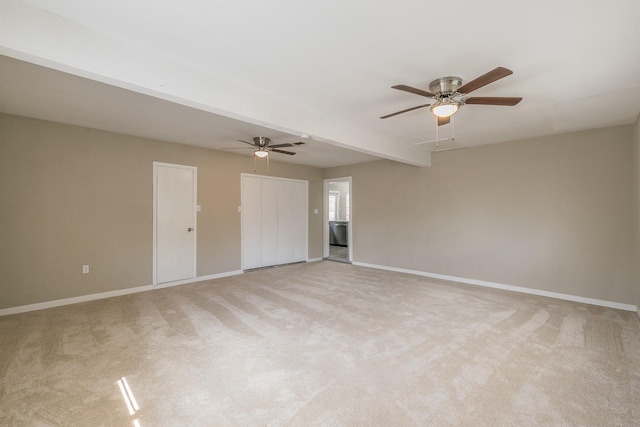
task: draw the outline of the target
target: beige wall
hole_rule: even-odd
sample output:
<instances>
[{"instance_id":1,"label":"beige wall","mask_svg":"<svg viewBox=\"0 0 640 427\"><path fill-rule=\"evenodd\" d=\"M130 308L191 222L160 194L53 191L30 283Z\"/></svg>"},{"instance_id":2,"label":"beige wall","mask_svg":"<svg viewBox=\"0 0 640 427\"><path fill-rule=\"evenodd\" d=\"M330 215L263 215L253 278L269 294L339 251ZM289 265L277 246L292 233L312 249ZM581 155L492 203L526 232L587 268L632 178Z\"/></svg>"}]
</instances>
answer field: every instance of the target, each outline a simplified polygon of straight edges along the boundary
<instances>
[{"instance_id":1,"label":"beige wall","mask_svg":"<svg viewBox=\"0 0 640 427\"><path fill-rule=\"evenodd\" d=\"M0 114L0 223L3 229L0 244L0 308L4 308L147 285L152 283L152 162L156 161L198 166L198 201L203 210L198 214L198 277L238 270L241 266L240 240L240 176L241 172L267 174L263 166L255 172L252 157L105 132L14 116ZM269 175L309 180L309 258L322 257L322 215L314 215L312 210L322 206L322 170L271 161ZM90 265L90 274L82 275L81 268L85 263Z\"/></svg>"},{"instance_id":2,"label":"beige wall","mask_svg":"<svg viewBox=\"0 0 640 427\"><path fill-rule=\"evenodd\" d=\"M309 258L322 255L322 214L314 215L314 208L322 212L322 178L353 176L354 236L355 261L520 286L631 304L640 304L637 201L640 197L639 147L639 124L623 126L434 154L431 168L417 168L386 160L325 170L271 162L269 175L309 180ZM151 284L152 252L152 161L198 166L198 198L203 210L198 215L198 277L240 269L240 172L266 174L262 168L255 172L252 158L210 150L0 114L0 222L3 232L0 241L0 309ZM81 275L81 265L90 264L91 274Z\"/></svg>"},{"instance_id":3,"label":"beige wall","mask_svg":"<svg viewBox=\"0 0 640 427\"><path fill-rule=\"evenodd\" d=\"M636 208L637 228L638 238L637 242L639 247L639 252L638 256L640 256L640 115L636 121L634 128L635 154L636 154L635 158L636 176ZM638 307L638 313L640 316L640 270L639 273L637 288L636 306ZM640 258L638 258L638 267L640 268Z\"/></svg>"},{"instance_id":4,"label":"beige wall","mask_svg":"<svg viewBox=\"0 0 640 427\"><path fill-rule=\"evenodd\" d=\"M637 303L638 269L636 187L633 126L616 127L444 152L434 154L431 168L417 168L390 161L379 161L325 170L325 178L353 176L354 261L499 283L630 304Z\"/></svg>"}]
</instances>

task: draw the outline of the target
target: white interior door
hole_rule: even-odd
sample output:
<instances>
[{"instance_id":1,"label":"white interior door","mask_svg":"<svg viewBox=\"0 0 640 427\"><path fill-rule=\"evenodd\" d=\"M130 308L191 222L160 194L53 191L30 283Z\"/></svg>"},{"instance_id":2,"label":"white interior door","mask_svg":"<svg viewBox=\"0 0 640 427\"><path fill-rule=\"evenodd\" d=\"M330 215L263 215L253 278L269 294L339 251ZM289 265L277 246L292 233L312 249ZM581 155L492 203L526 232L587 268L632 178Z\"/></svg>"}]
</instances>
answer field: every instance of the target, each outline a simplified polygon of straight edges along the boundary
<instances>
[{"instance_id":1,"label":"white interior door","mask_svg":"<svg viewBox=\"0 0 640 427\"><path fill-rule=\"evenodd\" d=\"M194 278L196 274L196 196L197 168L188 166L154 163L154 184L155 204L154 208L155 236L155 278L154 283L158 284Z\"/></svg>"}]
</instances>

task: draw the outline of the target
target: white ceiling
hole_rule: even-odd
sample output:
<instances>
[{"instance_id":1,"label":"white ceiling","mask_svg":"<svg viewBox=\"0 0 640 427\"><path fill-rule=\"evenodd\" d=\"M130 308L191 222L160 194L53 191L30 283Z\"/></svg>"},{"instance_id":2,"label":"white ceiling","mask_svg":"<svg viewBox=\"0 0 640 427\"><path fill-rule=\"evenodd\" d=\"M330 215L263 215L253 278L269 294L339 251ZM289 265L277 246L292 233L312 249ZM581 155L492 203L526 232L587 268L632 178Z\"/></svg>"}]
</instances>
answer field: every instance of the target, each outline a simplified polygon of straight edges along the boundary
<instances>
[{"instance_id":1,"label":"white ceiling","mask_svg":"<svg viewBox=\"0 0 640 427\"><path fill-rule=\"evenodd\" d=\"M270 137L274 144L304 142L304 145L282 149L296 152L293 156L274 153L272 159L320 167L330 167L358 163L373 160L374 156L286 133L146 95L0 55L0 111L13 114L155 139L217 149L250 156L254 153L251 147L237 140L251 141L257 135Z\"/></svg>"},{"instance_id":2,"label":"white ceiling","mask_svg":"<svg viewBox=\"0 0 640 427\"><path fill-rule=\"evenodd\" d=\"M295 148L296 156L278 156L280 160L325 167L384 157L417 165L428 165L434 143L418 144L436 138L435 119L426 108L383 120L379 116L430 102L426 98L389 88L400 83L427 90L430 80L454 74L467 82L500 65L512 69L515 74L473 92L478 96L523 96L523 101L515 107L466 105L454 116L453 125L439 127L439 138L455 136L455 144L470 146L635 122L640 112L640 0L540 0L532 2L461 0L447 4L423 0L369 1L358 0L260 1L225 2L213 0L169 1L4 0L0 5L0 64L0 111L212 148L234 147L235 140L267 135L277 143L298 141L303 133L311 136L306 145Z\"/></svg>"}]
</instances>

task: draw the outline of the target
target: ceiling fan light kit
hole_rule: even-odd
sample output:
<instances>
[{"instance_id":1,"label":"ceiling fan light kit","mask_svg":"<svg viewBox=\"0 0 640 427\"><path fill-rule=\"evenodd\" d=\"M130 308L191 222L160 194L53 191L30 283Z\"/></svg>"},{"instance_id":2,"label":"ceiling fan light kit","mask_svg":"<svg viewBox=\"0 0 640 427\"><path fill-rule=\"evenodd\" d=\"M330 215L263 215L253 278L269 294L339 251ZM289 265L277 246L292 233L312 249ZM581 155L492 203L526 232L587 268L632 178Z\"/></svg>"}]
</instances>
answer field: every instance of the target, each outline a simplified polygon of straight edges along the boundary
<instances>
[{"instance_id":1,"label":"ceiling fan light kit","mask_svg":"<svg viewBox=\"0 0 640 427\"><path fill-rule=\"evenodd\" d=\"M405 85L391 86L395 89L434 99L435 104L426 104L399 111L379 118L384 119L421 108L430 107L430 111L438 118L437 124L440 126L451 122L447 119L457 112L461 106L468 104L487 105L513 106L522 101L522 97L467 97L469 93L473 91L512 74L512 70L502 67L498 67L493 70L463 85L461 77L451 76L443 77L432 81L429 85L429 91L424 90Z\"/></svg>"},{"instance_id":2,"label":"ceiling fan light kit","mask_svg":"<svg viewBox=\"0 0 640 427\"><path fill-rule=\"evenodd\" d=\"M263 158L268 156L268 151L260 149L256 149L258 150L254 151L254 155L257 157Z\"/></svg>"},{"instance_id":3,"label":"ceiling fan light kit","mask_svg":"<svg viewBox=\"0 0 640 427\"><path fill-rule=\"evenodd\" d=\"M460 103L454 102L448 98L444 98L438 101L433 105L432 105L430 109L432 113L438 117L444 118L449 117L456 113L459 109Z\"/></svg>"}]
</instances>

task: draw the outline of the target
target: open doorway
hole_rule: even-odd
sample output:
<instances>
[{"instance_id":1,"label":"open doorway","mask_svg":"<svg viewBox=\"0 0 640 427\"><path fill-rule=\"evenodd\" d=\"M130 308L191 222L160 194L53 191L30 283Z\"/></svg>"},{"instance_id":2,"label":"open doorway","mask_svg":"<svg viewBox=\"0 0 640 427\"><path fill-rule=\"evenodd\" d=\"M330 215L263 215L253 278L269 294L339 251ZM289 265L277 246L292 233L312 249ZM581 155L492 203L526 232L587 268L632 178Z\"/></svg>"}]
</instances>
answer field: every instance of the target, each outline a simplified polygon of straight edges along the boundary
<instances>
[{"instance_id":1,"label":"open doorway","mask_svg":"<svg viewBox=\"0 0 640 427\"><path fill-rule=\"evenodd\" d=\"M344 177L340 178L324 179L324 247L323 256L328 260L349 263L353 260L353 235L352 231L353 227L353 215L351 203L352 199L352 182L351 177Z\"/></svg>"}]
</instances>

